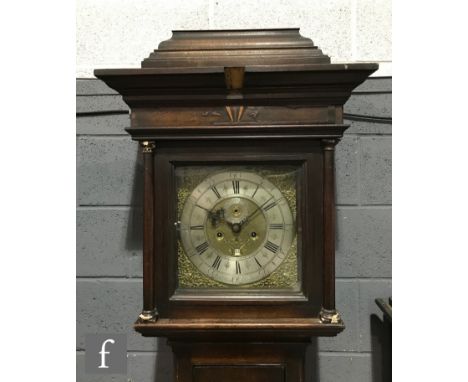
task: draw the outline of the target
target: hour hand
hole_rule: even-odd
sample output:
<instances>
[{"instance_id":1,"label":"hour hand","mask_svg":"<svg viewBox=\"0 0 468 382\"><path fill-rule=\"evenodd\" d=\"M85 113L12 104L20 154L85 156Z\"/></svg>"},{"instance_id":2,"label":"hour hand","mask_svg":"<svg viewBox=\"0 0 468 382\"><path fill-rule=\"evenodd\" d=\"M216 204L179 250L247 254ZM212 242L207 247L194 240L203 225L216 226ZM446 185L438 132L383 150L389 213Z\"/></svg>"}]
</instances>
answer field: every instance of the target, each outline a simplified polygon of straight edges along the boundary
<instances>
[{"instance_id":1,"label":"hour hand","mask_svg":"<svg viewBox=\"0 0 468 382\"><path fill-rule=\"evenodd\" d=\"M253 212L241 221L240 224L242 226L246 224L262 209L273 197L271 197L264 203L260 206L256 208Z\"/></svg>"}]
</instances>

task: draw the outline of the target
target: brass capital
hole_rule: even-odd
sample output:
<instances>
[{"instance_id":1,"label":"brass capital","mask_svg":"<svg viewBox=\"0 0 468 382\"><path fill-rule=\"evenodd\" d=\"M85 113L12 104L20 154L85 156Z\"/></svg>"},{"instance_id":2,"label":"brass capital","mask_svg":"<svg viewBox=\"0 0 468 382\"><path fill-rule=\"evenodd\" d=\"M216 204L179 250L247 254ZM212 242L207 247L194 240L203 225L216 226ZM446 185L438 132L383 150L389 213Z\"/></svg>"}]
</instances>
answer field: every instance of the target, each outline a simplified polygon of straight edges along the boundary
<instances>
[{"instance_id":1,"label":"brass capital","mask_svg":"<svg viewBox=\"0 0 468 382\"><path fill-rule=\"evenodd\" d=\"M139 320L144 322L148 322L153 321L151 322L157 321L158 317L158 313L157 313L156 309L152 309L154 310L143 310L139 316Z\"/></svg>"},{"instance_id":2,"label":"brass capital","mask_svg":"<svg viewBox=\"0 0 468 382\"><path fill-rule=\"evenodd\" d=\"M326 139L322 139L322 142L323 150L328 151L334 151L335 147L335 146L339 141L339 139L336 139L328 138Z\"/></svg>"},{"instance_id":3,"label":"brass capital","mask_svg":"<svg viewBox=\"0 0 468 382\"><path fill-rule=\"evenodd\" d=\"M342 320L340 315L338 311L334 310L330 310L323 308L322 308L320 312L320 319L322 323L326 323L337 324L342 323Z\"/></svg>"},{"instance_id":4,"label":"brass capital","mask_svg":"<svg viewBox=\"0 0 468 382\"><path fill-rule=\"evenodd\" d=\"M141 141L140 144L142 148L142 152L145 153L150 153L154 152L156 146L154 142L152 141Z\"/></svg>"}]
</instances>

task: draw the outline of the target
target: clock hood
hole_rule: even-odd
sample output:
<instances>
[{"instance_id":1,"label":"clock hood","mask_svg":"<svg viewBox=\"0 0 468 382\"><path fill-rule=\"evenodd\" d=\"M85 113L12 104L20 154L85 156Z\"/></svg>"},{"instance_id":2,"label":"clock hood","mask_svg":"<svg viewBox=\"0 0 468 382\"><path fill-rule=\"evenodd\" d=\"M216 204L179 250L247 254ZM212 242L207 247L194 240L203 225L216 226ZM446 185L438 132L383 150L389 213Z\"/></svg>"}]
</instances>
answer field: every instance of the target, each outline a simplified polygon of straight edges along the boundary
<instances>
[{"instance_id":1,"label":"clock hood","mask_svg":"<svg viewBox=\"0 0 468 382\"><path fill-rule=\"evenodd\" d=\"M353 90L378 68L378 63L330 63L330 57L326 55L308 38L301 36L298 28L285 29L173 31L172 38L160 43L158 48L142 61L141 68L125 69L98 69L94 71L95 76L123 95L125 101L131 108L142 107L192 105L267 105L277 103L288 103L298 105L343 105Z\"/></svg>"}]
</instances>

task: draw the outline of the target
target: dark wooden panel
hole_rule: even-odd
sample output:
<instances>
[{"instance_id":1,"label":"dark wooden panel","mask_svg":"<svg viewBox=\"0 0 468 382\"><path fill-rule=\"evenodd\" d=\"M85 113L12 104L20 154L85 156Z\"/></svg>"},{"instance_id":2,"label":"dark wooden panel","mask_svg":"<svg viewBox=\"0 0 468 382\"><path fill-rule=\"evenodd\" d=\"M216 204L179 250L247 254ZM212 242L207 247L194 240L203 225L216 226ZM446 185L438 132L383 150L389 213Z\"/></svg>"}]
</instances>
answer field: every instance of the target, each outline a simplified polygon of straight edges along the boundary
<instances>
[{"instance_id":1,"label":"dark wooden panel","mask_svg":"<svg viewBox=\"0 0 468 382\"><path fill-rule=\"evenodd\" d=\"M176 382L264 382L274 382L278 381L285 382L298 382L304 380L304 356L306 348L310 340L306 339L302 342L268 342L262 343L254 342L234 343L225 341L216 343L210 342L197 342L185 341L169 342L174 351L176 368Z\"/></svg>"},{"instance_id":2,"label":"dark wooden panel","mask_svg":"<svg viewBox=\"0 0 468 382\"><path fill-rule=\"evenodd\" d=\"M155 287L154 272L154 240L153 236L154 232L154 185L156 181L154 174L154 164L153 155L154 145L148 142L143 148L144 167L143 168L144 175L143 220L144 221L143 228L143 310L144 314L154 316L153 312L155 308L154 287Z\"/></svg>"},{"instance_id":3,"label":"dark wooden panel","mask_svg":"<svg viewBox=\"0 0 468 382\"><path fill-rule=\"evenodd\" d=\"M328 139L323 141L323 194L324 198L323 203L323 229L324 235L323 240L324 250L323 263L324 287L325 292L323 298L323 308L329 310L335 310L335 219L335 170L334 151L337 140Z\"/></svg>"},{"instance_id":4,"label":"dark wooden panel","mask_svg":"<svg viewBox=\"0 0 468 382\"><path fill-rule=\"evenodd\" d=\"M247 124L272 124L309 123L312 121L315 123L335 123L336 119L335 114L335 108L321 107L295 106L226 106L204 107L162 107L155 109L137 109L133 110L131 115L132 127L142 127L155 126L153 127L183 126L187 128L190 126L214 126L224 124L240 123Z\"/></svg>"},{"instance_id":5,"label":"dark wooden panel","mask_svg":"<svg viewBox=\"0 0 468 382\"><path fill-rule=\"evenodd\" d=\"M195 366L193 370L193 382L207 382L211 381L234 382L285 382L285 371L283 365L262 365L254 366L250 365L240 366L233 366L226 365L222 366Z\"/></svg>"}]
</instances>

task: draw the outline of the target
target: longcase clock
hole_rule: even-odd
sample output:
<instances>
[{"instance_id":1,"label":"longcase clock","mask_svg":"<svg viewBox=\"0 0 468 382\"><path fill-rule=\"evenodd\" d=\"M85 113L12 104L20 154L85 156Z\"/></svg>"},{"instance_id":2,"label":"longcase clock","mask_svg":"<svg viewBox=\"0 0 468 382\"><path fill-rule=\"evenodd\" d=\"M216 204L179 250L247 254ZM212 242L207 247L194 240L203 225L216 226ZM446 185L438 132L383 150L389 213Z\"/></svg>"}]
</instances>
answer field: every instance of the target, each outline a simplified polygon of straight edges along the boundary
<instances>
[{"instance_id":1,"label":"longcase clock","mask_svg":"<svg viewBox=\"0 0 468 382\"><path fill-rule=\"evenodd\" d=\"M335 336L345 328L335 304L335 195L334 150L347 126L343 122L343 106L353 90L378 68L375 63L331 64L330 59L297 29L262 30L176 31L143 61L141 69L114 69L96 70L95 75L120 93L131 110L131 125L127 130L133 139L140 142L144 159L143 308L134 326L143 336L167 337L175 355L175 378L177 382L240 381L296 382L304 380L304 353L312 336Z\"/></svg>"}]
</instances>

